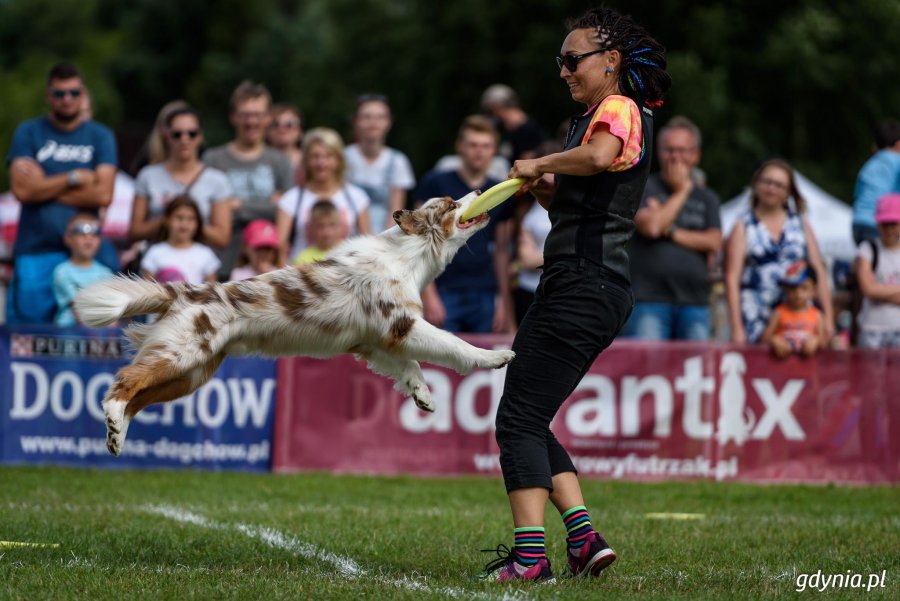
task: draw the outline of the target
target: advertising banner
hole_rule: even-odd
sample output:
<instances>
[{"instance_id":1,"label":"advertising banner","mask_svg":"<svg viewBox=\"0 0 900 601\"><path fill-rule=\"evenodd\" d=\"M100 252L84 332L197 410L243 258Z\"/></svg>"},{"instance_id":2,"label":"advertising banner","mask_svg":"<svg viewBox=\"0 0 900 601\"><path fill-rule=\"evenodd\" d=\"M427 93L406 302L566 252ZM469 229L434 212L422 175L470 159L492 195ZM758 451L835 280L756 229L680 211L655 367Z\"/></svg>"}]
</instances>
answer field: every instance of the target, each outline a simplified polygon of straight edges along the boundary
<instances>
[{"instance_id":1,"label":"advertising banner","mask_svg":"<svg viewBox=\"0 0 900 601\"><path fill-rule=\"evenodd\" d=\"M256 358L227 358L211 380L191 395L168 403L153 405L136 415L130 426L122 454L117 458L107 452L105 421L101 401L117 370L128 362L120 329L25 327L0 327L0 463L50 464L122 468L139 467L195 468L262 471L270 470L272 431L275 407L275 361Z\"/></svg>"},{"instance_id":2,"label":"advertising banner","mask_svg":"<svg viewBox=\"0 0 900 601\"><path fill-rule=\"evenodd\" d=\"M620 340L603 353L559 412L551 428L570 453L582 476L647 480L692 479L811 482L882 483L900 482L900 350L826 351L811 359L774 360L765 349L700 343L648 343ZM422 365L436 405L435 413L425 413L393 388L391 382L368 371L364 364L343 356L329 361L301 358L281 360L273 469L283 471L316 469L385 474L499 474L499 457L492 424L503 386L504 370L474 372L464 377L441 367ZM468 336L469 342L487 348L508 348L509 337Z\"/></svg>"}]
</instances>

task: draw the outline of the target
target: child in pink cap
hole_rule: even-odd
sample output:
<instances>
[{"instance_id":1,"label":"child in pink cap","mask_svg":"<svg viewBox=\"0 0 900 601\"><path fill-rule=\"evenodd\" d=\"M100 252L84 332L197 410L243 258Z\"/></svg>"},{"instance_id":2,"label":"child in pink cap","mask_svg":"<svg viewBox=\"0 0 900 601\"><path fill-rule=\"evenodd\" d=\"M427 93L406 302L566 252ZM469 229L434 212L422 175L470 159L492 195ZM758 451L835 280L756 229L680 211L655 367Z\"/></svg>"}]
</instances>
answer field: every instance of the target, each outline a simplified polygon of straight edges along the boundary
<instances>
[{"instance_id":1,"label":"child in pink cap","mask_svg":"<svg viewBox=\"0 0 900 601\"><path fill-rule=\"evenodd\" d=\"M279 268L284 265L281 260L280 243L275 225L270 220L258 219L250 222L246 227L243 234L243 249L236 266L230 274L230 280L241 280L256 276Z\"/></svg>"},{"instance_id":2,"label":"child in pink cap","mask_svg":"<svg viewBox=\"0 0 900 601\"><path fill-rule=\"evenodd\" d=\"M863 241L860 245L856 261L856 271L860 289L864 297L858 320L859 326L858 346L865 348L877 348L900 347L900 193L890 193L879 197L875 215L879 238L874 243Z\"/></svg>"}]
</instances>

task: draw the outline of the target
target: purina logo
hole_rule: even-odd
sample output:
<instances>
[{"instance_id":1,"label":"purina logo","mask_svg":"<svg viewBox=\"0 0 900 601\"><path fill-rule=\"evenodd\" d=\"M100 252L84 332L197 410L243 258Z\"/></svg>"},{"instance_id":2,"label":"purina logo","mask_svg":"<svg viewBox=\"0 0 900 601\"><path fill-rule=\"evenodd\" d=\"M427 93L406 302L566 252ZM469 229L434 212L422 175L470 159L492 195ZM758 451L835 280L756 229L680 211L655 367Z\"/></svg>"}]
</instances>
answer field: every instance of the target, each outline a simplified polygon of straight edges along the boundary
<instances>
[{"instance_id":1,"label":"purina logo","mask_svg":"<svg viewBox=\"0 0 900 601\"><path fill-rule=\"evenodd\" d=\"M33 355L33 337L28 335L13 334L11 337L10 348L10 355L15 358L30 357Z\"/></svg>"},{"instance_id":2,"label":"purina logo","mask_svg":"<svg viewBox=\"0 0 900 601\"><path fill-rule=\"evenodd\" d=\"M117 359L123 356L123 350L119 338L100 338L77 336L55 336L16 334L12 334L10 342L10 354L12 358L60 357L106 359Z\"/></svg>"},{"instance_id":3,"label":"purina logo","mask_svg":"<svg viewBox=\"0 0 900 601\"><path fill-rule=\"evenodd\" d=\"M562 420L571 434L577 437L638 437L647 435L641 428L641 413L652 405L652 438L664 438L672 436L676 395L682 395L681 427L686 437L698 440L714 440L722 445L733 443L739 447L749 440L766 440L778 429L787 440L803 441L807 436L791 410L805 386L804 379L790 379L778 390L769 378L748 378L746 362L739 352L727 352L722 355L718 368L719 376L703 374L704 356L697 356L684 359L682 373L673 378L658 373L641 376L625 375L616 381L605 375L594 373L586 375L575 391L576 400L566 404L556 420ZM503 386L503 369L491 372L475 371L454 387L446 375L437 370L423 369L425 378L433 392L436 408L434 413L424 414L416 408L412 400L404 401L399 416L402 427L409 432L451 432L455 423L463 431L476 434L491 431ZM490 404L485 412L479 411L483 406L475 400L483 389L490 390ZM754 399L764 407L758 419L748 405ZM714 413L718 403L718 420L705 419Z\"/></svg>"}]
</instances>

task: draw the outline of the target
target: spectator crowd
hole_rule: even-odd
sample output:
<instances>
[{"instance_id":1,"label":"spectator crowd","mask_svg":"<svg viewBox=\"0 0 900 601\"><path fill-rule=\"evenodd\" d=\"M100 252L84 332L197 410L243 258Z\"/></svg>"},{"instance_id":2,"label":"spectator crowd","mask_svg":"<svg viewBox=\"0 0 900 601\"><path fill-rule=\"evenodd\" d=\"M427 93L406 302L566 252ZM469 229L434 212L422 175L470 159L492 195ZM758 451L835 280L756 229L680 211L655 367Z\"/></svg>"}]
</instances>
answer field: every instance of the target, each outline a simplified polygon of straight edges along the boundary
<instances>
[{"instance_id":1,"label":"spectator crowd","mask_svg":"<svg viewBox=\"0 0 900 601\"><path fill-rule=\"evenodd\" d=\"M514 90L503 84L490 86L481 97L481 112L465 118L449 151L418 182L408 155L387 145L393 118L387 96L368 93L356 99L349 145L337 130L325 126L305 130L301 109L288 103L275 103L264 85L247 81L235 88L227 111L235 136L220 146L206 147L202 116L181 99L163 105L145 143L127 171L119 168L114 132L93 118L88 87L76 67L63 62L50 69L46 89L47 113L19 124L6 155L12 193L0 202L0 218L7 226L0 234L1 323L76 325L71 299L80 288L117 273L192 283L244 279L281 267L321 260L346 237L380 233L394 226L393 212L437 196L461 197L474 190L485 190L505 179L513 161L557 152L565 141L546 136L540 124L520 106ZM846 294L836 294L826 259L821 253L790 163L774 158L748 170L752 204L724 240L720 220L720 200L701 169L702 133L687 117L675 116L658 130L655 152L659 170L650 176L637 214L629 252L635 305L625 335L643 340L719 340L768 345L775 356L811 355L823 348L840 346L838 309L853 311L852 339L865 348L900 347L900 123L891 119L877 126L873 156L860 168L854 196L852 232L859 249ZM527 310L539 282L544 241L551 227L547 212L527 194L492 209L490 225L473 237L438 279L422 291L425 319L450 331L512 333ZM727 319L716 327L713 311L717 282L727 304ZM18 229L10 229L9 213L18 213Z\"/></svg>"}]
</instances>

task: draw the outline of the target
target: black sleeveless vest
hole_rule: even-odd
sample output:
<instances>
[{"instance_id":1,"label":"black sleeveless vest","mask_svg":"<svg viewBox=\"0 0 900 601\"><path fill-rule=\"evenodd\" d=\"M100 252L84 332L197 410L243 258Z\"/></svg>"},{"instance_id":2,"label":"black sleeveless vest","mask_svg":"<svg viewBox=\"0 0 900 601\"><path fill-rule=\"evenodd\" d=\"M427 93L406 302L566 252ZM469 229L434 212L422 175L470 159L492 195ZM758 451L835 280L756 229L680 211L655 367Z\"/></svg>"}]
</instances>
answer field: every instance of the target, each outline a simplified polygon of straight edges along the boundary
<instances>
[{"instance_id":1,"label":"black sleeveless vest","mask_svg":"<svg viewBox=\"0 0 900 601\"><path fill-rule=\"evenodd\" d=\"M639 207L650 170L653 141L653 114L650 108L639 106L642 127L644 154L638 163L625 171L615 172L606 171L590 176L556 175L556 191L549 210L552 228L545 242L544 257L548 263L556 259L573 258L585 259L630 282L629 259L626 246L635 229L634 217ZM579 146L597 107L592 112L571 119L565 150Z\"/></svg>"}]
</instances>

